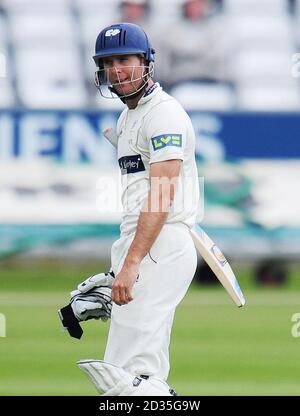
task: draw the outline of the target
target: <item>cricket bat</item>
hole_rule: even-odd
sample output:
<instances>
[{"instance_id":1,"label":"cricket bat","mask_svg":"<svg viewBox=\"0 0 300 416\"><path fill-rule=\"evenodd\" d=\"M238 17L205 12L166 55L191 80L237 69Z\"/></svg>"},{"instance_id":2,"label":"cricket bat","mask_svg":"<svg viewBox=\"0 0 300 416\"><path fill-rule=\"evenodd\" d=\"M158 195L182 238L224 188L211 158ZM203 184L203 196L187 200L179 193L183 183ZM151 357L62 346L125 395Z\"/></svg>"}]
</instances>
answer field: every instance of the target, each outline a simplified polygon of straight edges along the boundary
<instances>
[{"instance_id":1,"label":"cricket bat","mask_svg":"<svg viewBox=\"0 0 300 416\"><path fill-rule=\"evenodd\" d=\"M214 273L228 293L234 302L238 307L245 305L245 299L238 282L228 262L225 257L221 251L198 224L190 230L191 235L194 242L195 246L199 253Z\"/></svg>"}]
</instances>

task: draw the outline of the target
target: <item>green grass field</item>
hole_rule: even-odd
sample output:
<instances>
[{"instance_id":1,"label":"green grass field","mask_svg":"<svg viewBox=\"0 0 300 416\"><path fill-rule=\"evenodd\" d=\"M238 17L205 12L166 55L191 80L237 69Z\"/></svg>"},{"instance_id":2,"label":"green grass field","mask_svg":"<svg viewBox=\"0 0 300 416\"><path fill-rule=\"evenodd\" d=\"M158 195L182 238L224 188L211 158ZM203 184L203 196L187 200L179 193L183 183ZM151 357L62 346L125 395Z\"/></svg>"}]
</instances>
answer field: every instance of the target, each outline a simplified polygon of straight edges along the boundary
<instances>
[{"instance_id":1,"label":"green grass field","mask_svg":"<svg viewBox=\"0 0 300 416\"><path fill-rule=\"evenodd\" d=\"M177 312L172 336L170 385L181 395L300 395L300 373L299 362L300 338L294 338L291 333L293 313L300 313L300 275L296 269L292 270L288 284L283 288L255 288L249 269L236 270L248 303L245 308L240 309L235 306L222 287L208 288L193 284ZM104 269L105 265L85 264L65 264L54 262L40 262L21 264L2 261L0 271L0 313L6 316L6 337L0 337L0 395L97 395L96 391L84 374L76 367L76 360L83 358L102 358L109 323L90 321L83 324L85 333L80 341L72 338L65 332L61 331L57 313L58 308L67 304L69 293L84 277Z\"/></svg>"}]
</instances>

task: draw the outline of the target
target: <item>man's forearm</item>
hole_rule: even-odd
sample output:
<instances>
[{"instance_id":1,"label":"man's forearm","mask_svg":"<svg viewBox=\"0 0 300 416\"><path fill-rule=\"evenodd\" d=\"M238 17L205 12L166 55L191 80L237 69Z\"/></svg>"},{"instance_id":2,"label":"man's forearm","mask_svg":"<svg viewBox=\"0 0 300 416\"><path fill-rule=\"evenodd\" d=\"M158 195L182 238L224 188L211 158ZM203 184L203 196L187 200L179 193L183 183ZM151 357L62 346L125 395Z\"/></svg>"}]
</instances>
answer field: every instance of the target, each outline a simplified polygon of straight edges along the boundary
<instances>
[{"instance_id":1,"label":"man's forearm","mask_svg":"<svg viewBox=\"0 0 300 416\"><path fill-rule=\"evenodd\" d=\"M122 267L115 278L112 284L112 300L118 305L123 305L128 303L133 300L133 295L132 288L139 275L140 264L153 245L167 219L171 206L173 202L178 178L180 172L182 161L175 159L153 163L150 168L150 190L141 210L139 217L135 236L130 246L126 257Z\"/></svg>"}]
</instances>

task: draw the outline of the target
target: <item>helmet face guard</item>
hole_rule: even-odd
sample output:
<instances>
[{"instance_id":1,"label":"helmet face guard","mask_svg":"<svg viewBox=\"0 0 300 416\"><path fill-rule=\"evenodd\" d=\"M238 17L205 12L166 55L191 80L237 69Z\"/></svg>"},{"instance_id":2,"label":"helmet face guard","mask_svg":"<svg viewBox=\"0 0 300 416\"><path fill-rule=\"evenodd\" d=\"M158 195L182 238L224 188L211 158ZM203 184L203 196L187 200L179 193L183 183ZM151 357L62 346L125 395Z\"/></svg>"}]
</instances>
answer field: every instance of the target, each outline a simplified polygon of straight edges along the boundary
<instances>
[{"instance_id":1,"label":"helmet face guard","mask_svg":"<svg viewBox=\"0 0 300 416\"><path fill-rule=\"evenodd\" d=\"M154 57L155 51L151 46L148 37L140 26L130 23L122 23L109 26L102 30L97 37L95 54L93 58L98 68L95 74L95 84L104 98L123 98L133 96L143 89L147 85L148 79L152 77L154 72ZM115 68L104 68L102 59L106 57L127 55L138 55L143 57L146 62L146 66L136 66L132 67L130 79L122 83ZM137 68L144 68L143 75L136 78L135 73ZM134 90L133 92L127 93L123 89L130 83ZM114 83L110 82L112 71L116 71L113 73ZM141 85L135 85L141 80ZM106 95L105 90L111 91ZM130 67L123 67L127 69Z\"/></svg>"},{"instance_id":2,"label":"helmet face guard","mask_svg":"<svg viewBox=\"0 0 300 416\"><path fill-rule=\"evenodd\" d=\"M144 88L148 82L149 78L153 77L154 71L154 66L151 62L149 66L128 66L120 67L125 69L127 72L131 72L130 80L124 81L122 82L119 76L118 70L114 67L110 68L101 68L95 72L95 85L98 89L101 95L105 98L125 98L133 96ZM133 87L133 91L127 94L124 89L127 85L131 85ZM141 73L143 70L143 75L139 77L134 76L137 69L140 69ZM113 77L118 81L113 83L110 81Z\"/></svg>"}]
</instances>

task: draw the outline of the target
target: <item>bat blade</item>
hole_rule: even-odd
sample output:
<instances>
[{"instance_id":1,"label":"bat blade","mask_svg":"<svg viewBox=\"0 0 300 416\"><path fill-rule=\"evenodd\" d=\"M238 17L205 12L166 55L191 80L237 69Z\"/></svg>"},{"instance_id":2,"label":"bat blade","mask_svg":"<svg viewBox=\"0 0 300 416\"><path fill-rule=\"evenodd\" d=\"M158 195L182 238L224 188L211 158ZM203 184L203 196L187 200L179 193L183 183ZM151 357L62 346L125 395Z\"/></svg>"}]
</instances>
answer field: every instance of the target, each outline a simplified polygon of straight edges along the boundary
<instances>
[{"instance_id":1,"label":"bat blade","mask_svg":"<svg viewBox=\"0 0 300 416\"><path fill-rule=\"evenodd\" d=\"M196 248L202 257L214 273L236 305L240 307L246 304L245 299L241 289L237 280L228 262L225 257L221 251L199 225L196 225L190 232Z\"/></svg>"}]
</instances>

